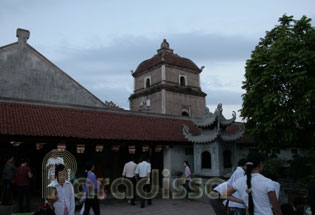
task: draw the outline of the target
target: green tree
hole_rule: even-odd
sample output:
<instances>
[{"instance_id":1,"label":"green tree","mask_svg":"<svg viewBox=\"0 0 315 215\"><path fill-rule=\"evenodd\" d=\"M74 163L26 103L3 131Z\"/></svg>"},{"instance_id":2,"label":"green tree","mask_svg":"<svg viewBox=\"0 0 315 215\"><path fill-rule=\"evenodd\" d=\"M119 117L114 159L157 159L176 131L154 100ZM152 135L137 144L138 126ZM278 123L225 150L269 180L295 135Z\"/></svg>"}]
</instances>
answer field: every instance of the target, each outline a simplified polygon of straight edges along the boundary
<instances>
[{"instance_id":1,"label":"green tree","mask_svg":"<svg viewBox=\"0 0 315 215\"><path fill-rule=\"evenodd\" d=\"M315 29L311 24L311 19L304 16L299 20L294 20L292 16L283 15L279 20L280 24L275 26L271 31L267 31L265 37L260 39L259 43L251 54L251 58L246 63L245 80L242 87L246 92L242 95L243 99L243 105L241 111L241 115L246 122L246 131L254 138L254 142L263 149L267 149L271 146L287 144L299 144L301 143L314 145L315 123Z\"/></svg>"}]
</instances>

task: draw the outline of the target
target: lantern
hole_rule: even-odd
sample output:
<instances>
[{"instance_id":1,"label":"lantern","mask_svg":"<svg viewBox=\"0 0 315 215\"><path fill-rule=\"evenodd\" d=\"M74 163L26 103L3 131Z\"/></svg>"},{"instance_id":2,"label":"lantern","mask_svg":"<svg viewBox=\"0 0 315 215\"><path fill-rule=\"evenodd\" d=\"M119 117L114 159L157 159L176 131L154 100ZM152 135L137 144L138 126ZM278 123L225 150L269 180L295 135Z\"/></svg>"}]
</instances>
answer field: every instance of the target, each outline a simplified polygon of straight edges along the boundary
<instances>
[{"instance_id":1,"label":"lantern","mask_svg":"<svg viewBox=\"0 0 315 215\"><path fill-rule=\"evenodd\" d=\"M96 145L96 152L102 152L103 150L103 145Z\"/></svg>"},{"instance_id":2,"label":"lantern","mask_svg":"<svg viewBox=\"0 0 315 215\"><path fill-rule=\"evenodd\" d=\"M57 145L57 149L60 153L61 152L65 151L66 147L66 145L64 144L59 144Z\"/></svg>"},{"instance_id":3,"label":"lantern","mask_svg":"<svg viewBox=\"0 0 315 215\"><path fill-rule=\"evenodd\" d=\"M130 154L135 154L136 151L136 147L134 146L130 146L129 145L128 150Z\"/></svg>"},{"instance_id":4,"label":"lantern","mask_svg":"<svg viewBox=\"0 0 315 215\"><path fill-rule=\"evenodd\" d=\"M161 152L163 148L162 145L157 145L155 148L155 152Z\"/></svg>"},{"instance_id":5,"label":"lantern","mask_svg":"<svg viewBox=\"0 0 315 215\"><path fill-rule=\"evenodd\" d=\"M81 154L84 153L85 149L85 145L83 144L77 144L77 153Z\"/></svg>"}]
</instances>

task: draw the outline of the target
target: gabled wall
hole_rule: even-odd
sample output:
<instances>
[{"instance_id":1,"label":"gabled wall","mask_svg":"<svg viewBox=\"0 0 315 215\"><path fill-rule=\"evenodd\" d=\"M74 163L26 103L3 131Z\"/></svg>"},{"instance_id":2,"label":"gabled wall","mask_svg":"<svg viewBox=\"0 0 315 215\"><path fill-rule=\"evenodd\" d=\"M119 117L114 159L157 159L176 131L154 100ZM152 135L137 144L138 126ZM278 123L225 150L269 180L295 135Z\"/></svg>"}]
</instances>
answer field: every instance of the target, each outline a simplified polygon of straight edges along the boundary
<instances>
[{"instance_id":1,"label":"gabled wall","mask_svg":"<svg viewBox=\"0 0 315 215\"><path fill-rule=\"evenodd\" d=\"M69 76L52 63L26 43L27 38L21 41L19 37L19 42L0 48L0 97L8 97L22 99L33 100L71 104L102 107L105 106L101 101L75 81Z\"/></svg>"}]
</instances>

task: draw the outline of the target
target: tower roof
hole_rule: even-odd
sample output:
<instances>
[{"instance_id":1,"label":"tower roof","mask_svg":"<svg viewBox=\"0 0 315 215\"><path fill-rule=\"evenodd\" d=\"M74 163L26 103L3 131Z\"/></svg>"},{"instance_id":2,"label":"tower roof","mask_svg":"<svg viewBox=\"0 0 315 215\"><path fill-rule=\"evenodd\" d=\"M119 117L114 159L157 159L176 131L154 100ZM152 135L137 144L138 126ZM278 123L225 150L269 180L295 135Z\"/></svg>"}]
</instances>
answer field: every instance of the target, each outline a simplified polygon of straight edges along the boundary
<instances>
[{"instance_id":1,"label":"tower roof","mask_svg":"<svg viewBox=\"0 0 315 215\"><path fill-rule=\"evenodd\" d=\"M133 74L134 77L140 74L145 71L150 69L161 64L166 64L171 66L175 66L183 68L192 70L198 73L202 71L192 60L185 58L181 57L178 55L173 53L173 49L170 49L170 46L168 42L164 39L159 50L157 50L157 54L153 56L153 57L147 60L146 60L139 64L136 70Z\"/></svg>"}]
</instances>

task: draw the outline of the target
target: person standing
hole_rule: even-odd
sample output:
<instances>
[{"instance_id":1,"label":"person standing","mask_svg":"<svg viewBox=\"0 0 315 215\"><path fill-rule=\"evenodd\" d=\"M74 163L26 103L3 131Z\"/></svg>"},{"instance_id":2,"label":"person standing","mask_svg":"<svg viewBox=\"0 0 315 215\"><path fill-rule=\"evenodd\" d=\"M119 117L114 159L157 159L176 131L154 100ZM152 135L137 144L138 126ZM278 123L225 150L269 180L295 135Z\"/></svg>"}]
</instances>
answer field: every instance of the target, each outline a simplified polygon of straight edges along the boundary
<instances>
[{"instance_id":1,"label":"person standing","mask_svg":"<svg viewBox=\"0 0 315 215\"><path fill-rule=\"evenodd\" d=\"M143 187L143 191L147 193L149 193L151 189L150 180L151 169L151 165L148 161L147 163L147 156L145 155L143 155L141 159L141 161L137 166L135 172L137 177L137 181L139 181L141 179L146 179L147 181L145 185ZM145 199L140 197L140 201L141 203L140 207L143 208L145 207ZM149 196L147 199L148 203L148 205L150 205L152 204L152 200Z\"/></svg>"},{"instance_id":2,"label":"person standing","mask_svg":"<svg viewBox=\"0 0 315 215\"><path fill-rule=\"evenodd\" d=\"M227 182L227 187L231 187L233 184L235 182L240 178L244 177L246 169L246 159L240 159L238 163L238 166L231 176L229 180ZM246 213L245 205L237 202L232 201L228 201L228 206L231 212L233 211L235 215L245 215ZM233 192L233 196L239 199L241 199L239 192L235 192L234 194Z\"/></svg>"},{"instance_id":3,"label":"person standing","mask_svg":"<svg viewBox=\"0 0 315 215\"><path fill-rule=\"evenodd\" d=\"M31 169L29 168L28 163L29 162L24 159L21 160L21 165L17 168L16 173L16 185L18 194L18 198L19 212L30 212L30 180L32 177ZM24 197L26 203L24 208Z\"/></svg>"},{"instance_id":4,"label":"person standing","mask_svg":"<svg viewBox=\"0 0 315 215\"><path fill-rule=\"evenodd\" d=\"M184 166L185 168L184 173L185 183L185 187L187 192L186 194L186 198L188 201L189 197L189 190L190 192L189 186L191 179L191 173L190 166L188 161L184 161Z\"/></svg>"},{"instance_id":5,"label":"person standing","mask_svg":"<svg viewBox=\"0 0 315 215\"><path fill-rule=\"evenodd\" d=\"M229 187L227 191L228 199L234 201L238 202L247 206L249 215L282 215L282 214L276 195L274 183L269 179L260 174L263 169L263 156L257 152L253 152L248 155L247 160L247 164L246 175L233 183L232 187ZM240 200L231 195L236 192L237 190L242 198Z\"/></svg>"},{"instance_id":6,"label":"person standing","mask_svg":"<svg viewBox=\"0 0 315 215\"><path fill-rule=\"evenodd\" d=\"M75 204L74 193L72 184L68 181L66 180L68 175L68 171L67 170L63 164L57 164L55 168L55 180L54 180L47 186L50 187L55 187L57 191L58 197L55 203L54 204L55 214L58 215L74 215L75 213Z\"/></svg>"},{"instance_id":7,"label":"person standing","mask_svg":"<svg viewBox=\"0 0 315 215\"><path fill-rule=\"evenodd\" d=\"M48 177L49 183L55 179L55 169L56 165L61 164L65 165L64 164L64 161L62 157L58 157L56 153L56 152L53 151L52 153L52 157L49 158L47 162L46 166L48 169Z\"/></svg>"},{"instance_id":8,"label":"person standing","mask_svg":"<svg viewBox=\"0 0 315 215\"><path fill-rule=\"evenodd\" d=\"M16 167L14 164L15 160L14 156L10 156L5 165L2 173L3 187L3 195L2 204L5 205L9 205L12 203L11 198L12 184L11 184L16 175Z\"/></svg>"},{"instance_id":9,"label":"person standing","mask_svg":"<svg viewBox=\"0 0 315 215\"><path fill-rule=\"evenodd\" d=\"M137 166L138 165L134 162L134 158L130 156L129 161L124 166L123 173L122 171L122 176L126 178L132 182L133 186L133 198L131 200L131 205L135 205L136 193L136 177L135 179L136 173L135 173Z\"/></svg>"},{"instance_id":10,"label":"person standing","mask_svg":"<svg viewBox=\"0 0 315 215\"><path fill-rule=\"evenodd\" d=\"M90 211L91 206L92 207L95 215L99 215L100 213L100 209L98 195L97 195L99 191L99 186L96 175L95 174L93 171L94 171L94 166L93 162L90 161L86 163L85 169L86 175L87 173L86 183L84 187L84 189L86 196L84 213L82 214L87 215L88 215Z\"/></svg>"}]
</instances>

